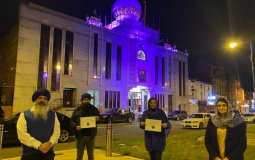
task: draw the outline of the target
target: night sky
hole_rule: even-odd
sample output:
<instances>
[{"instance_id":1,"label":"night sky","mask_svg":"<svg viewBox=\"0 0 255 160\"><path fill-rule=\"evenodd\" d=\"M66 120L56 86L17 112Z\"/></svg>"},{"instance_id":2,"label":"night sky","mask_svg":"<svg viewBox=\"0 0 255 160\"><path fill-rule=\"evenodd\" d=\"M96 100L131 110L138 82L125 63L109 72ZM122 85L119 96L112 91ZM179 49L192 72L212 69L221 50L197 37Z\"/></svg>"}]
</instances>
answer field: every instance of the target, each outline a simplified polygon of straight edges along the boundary
<instances>
[{"instance_id":1,"label":"night sky","mask_svg":"<svg viewBox=\"0 0 255 160\"><path fill-rule=\"evenodd\" d=\"M179 50L183 51L187 48L189 55L189 66L190 77L192 77L192 69L197 63L199 59L213 65L220 65L224 66L229 74L238 73L240 74L241 83L245 90L252 90L251 64L249 60L249 44L246 42L254 41L254 49L255 47L255 0L147 0L147 14L146 19L147 25L156 29L160 29L161 34L161 38L173 45L176 45ZM103 20L106 15L109 22L111 18L111 7L115 0L30 0L30 1L61 12L83 19L95 9L102 18ZM0 2L0 33L2 33L15 22L18 6L17 7L18 0L6 0L6 2ZM237 38L244 42L237 51L233 51L226 50L226 43L231 37ZM139 0L142 5L143 5L143 0ZM26 2L29 0L21 0L20 1Z\"/></svg>"}]
</instances>

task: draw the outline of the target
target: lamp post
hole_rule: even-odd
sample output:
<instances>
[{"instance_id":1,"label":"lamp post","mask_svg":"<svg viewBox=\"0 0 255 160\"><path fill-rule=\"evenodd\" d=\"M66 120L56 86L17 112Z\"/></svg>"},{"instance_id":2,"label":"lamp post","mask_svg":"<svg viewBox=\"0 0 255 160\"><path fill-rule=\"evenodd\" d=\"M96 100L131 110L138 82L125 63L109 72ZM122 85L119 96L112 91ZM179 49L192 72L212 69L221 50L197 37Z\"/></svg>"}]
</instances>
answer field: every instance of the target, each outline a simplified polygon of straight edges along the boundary
<instances>
[{"instance_id":1,"label":"lamp post","mask_svg":"<svg viewBox=\"0 0 255 160\"><path fill-rule=\"evenodd\" d=\"M253 91L251 105L251 110L253 110L254 112L255 108L255 80L254 65L253 50L252 42L250 40L249 42L250 56L249 56L250 58L252 70L252 77ZM240 43L234 42L230 42L228 46L228 47L232 49L236 48L239 44Z\"/></svg>"},{"instance_id":2,"label":"lamp post","mask_svg":"<svg viewBox=\"0 0 255 160\"><path fill-rule=\"evenodd\" d=\"M253 50L252 43L250 40L250 59L252 67L252 73L253 87L253 99L255 99L255 81L254 70L253 55Z\"/></svg>"}]
</instances>

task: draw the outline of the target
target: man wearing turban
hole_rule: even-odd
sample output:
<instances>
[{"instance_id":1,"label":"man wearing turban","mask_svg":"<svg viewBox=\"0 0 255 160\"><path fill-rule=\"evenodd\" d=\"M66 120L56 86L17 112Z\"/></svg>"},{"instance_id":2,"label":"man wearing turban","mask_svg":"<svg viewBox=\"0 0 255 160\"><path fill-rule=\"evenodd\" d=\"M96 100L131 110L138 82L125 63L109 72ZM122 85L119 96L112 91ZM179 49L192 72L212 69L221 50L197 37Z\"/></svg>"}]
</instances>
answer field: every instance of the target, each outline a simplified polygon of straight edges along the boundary
<instances>
[{"instance_id":1,"label":"man wearing turban","mask_svg":"<svg viewBox=\"0 0 255 160\"><path fill-rule=\"evenodd\" d=\"M51 96L49 91L45 89L41 89L34 92L32 96L32 100L35 104L30 109L25 111L20 114L17 124L17 131L18 137L22 145L23 150L21 160L54 160L55 155L53 149L53 145L56 144L60 135L60 125L56 114L53 110L48 110L48 103Z\"/></svg>"}]
</instances>

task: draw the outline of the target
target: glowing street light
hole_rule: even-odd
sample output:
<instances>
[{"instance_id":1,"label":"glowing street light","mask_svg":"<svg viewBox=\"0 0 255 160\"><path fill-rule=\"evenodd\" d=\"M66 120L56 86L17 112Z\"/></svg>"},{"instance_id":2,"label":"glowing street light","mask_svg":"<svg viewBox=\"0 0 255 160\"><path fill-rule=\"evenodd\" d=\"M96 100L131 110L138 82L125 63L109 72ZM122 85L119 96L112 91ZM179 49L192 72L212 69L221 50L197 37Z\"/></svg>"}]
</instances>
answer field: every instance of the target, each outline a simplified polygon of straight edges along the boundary
<instances>
[{"instance_id":1,"label":"glowing street light","mask_svg":"<svg viewBox=\"0 0 255 160\"><path fill-rule=\"evenodd\" d=\"M250 40L249 44L250 50L250 57L249 57L251 62L252 70L253 85L253 99L255 99L255 82L254 67L253 52L252 42ZM233 49L237 47L238 45L238 43L233 41L234 42L230 42L228 46L229 46L230 49Z\"/></svg>"},{"instance_id":2,"label":"glowing street light","mask_svg":"<svg viewBox=\"0 0 255 160\"><path fill-rule=\"evenodd\" d=\"M230 42L229 44L229 48L236 48L238 45L238 43L236 42Z\"/></svg>"}]
</instances>

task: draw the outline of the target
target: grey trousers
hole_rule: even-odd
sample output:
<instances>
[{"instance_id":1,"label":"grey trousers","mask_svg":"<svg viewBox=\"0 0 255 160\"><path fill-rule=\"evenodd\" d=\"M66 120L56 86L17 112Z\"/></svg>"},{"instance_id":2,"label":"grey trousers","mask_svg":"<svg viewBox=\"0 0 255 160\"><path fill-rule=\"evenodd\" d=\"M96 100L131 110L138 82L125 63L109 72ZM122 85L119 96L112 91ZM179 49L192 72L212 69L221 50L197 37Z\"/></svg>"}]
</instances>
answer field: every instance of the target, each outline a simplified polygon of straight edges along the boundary
<instances>
[{"instance_id":1,"label":"grey trousers","mask_svg":"<svg viewBox=\"0 0 255 160\"><path fill-rule=\"evenodd\" d=\"M87 152L88 160L94 160L94 151L95 141L95 137L82 136L84 137L77 139L76 147L77 151L77 156L76 160L83 160L83 157L85 148L86 146Z\"/></svg>"}]
</instances>

